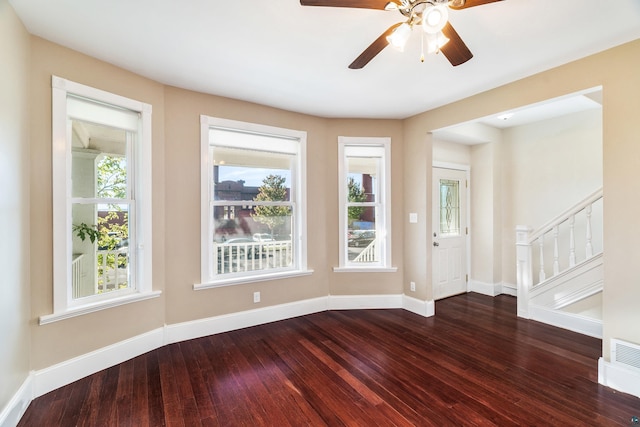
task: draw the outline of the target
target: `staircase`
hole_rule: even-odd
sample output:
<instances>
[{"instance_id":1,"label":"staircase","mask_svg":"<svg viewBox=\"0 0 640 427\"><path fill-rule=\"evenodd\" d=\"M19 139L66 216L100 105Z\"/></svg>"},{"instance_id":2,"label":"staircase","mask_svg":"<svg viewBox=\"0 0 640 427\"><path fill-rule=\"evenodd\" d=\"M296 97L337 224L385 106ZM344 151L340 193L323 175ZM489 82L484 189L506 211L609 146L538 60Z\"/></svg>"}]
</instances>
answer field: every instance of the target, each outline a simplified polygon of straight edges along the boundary
<instances>
[{"instance_id":1,"label":"staircase","mask_svg":"<svg viewBox=\"0 0 640 427\"><path fill-rule=\"evenodd\" d=\"M603 192L601 188L534 231L526 226L518 226L516 232L518 316L547 323L599 338L602 338L602 325L601 298L603 286L602 205Z\"/></svg>"}]
</instances>

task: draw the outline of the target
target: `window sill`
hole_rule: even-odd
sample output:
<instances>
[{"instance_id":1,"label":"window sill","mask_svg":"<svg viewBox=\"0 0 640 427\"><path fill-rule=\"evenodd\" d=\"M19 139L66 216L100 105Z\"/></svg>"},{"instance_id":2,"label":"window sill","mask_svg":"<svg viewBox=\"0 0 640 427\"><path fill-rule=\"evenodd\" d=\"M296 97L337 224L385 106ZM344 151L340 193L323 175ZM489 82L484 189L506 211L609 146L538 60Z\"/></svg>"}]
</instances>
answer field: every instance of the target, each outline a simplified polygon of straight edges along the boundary
<instances>
[{"instance_id":1,"label":"window sill","mask_svg":"<svg viewBox=\"0 0 640 427\"><path fill-rule=\"evenodd\" d=\"M397 272L398 268L396 267L372 266L365 266L361 267L351 266L344 266L342 267L334 267L333 271L337 273L365 273L369 272L382 273L393 273Z\"/></svg>"},{"instance_id":2,"label":"window sill","mask_svg":"<svg viewBox=\"0 0 640 427\"><path fill-rule=\"evenodd\" d=\"M136 293L107 300L70 308L65 311L48 315L40 316L39 321L39 325L43 325L99 311L122 305L154 298L159 297L162 291L150 291L152 292Z\"/></svg>"},{"instance_id":3,"label":"window sill","mask_svg":"<svg viewBox=\"0 0 640 427\"><path fill-rule=\"evenodd\" d=\"M193 284L193 290L199 290L243 284L287 278L311 275L313 270L306 269L302 270L289 271L249 276L236 277L211 281L212 282Z\"/></svg>"}]
</instances>

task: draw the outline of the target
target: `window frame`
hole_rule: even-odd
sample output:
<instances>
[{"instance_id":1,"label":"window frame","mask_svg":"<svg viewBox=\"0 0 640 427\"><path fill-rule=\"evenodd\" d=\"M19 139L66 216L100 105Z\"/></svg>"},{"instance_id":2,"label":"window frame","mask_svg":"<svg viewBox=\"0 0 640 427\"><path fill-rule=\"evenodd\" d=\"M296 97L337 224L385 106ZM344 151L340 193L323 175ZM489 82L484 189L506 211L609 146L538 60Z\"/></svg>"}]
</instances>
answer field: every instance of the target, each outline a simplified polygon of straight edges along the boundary
<instances>
[{"instance_id":1,"label":"window frame","mask_svg":"<svg viewBox=\"0 0 640 427\"><path fill-rule=\"evenodd\" d=\"M306 187L306 144L307 132L246 122L201 115L200 125L201 141L201 272L200 282L193 285L194 290L204 289L306 275L312 274L313 270L308 269L307 262ZM290 196L293 207L293 218L292 239L294 251L294 265L290 268L275 270L258 270L220 275L215 275L213 266L217 261L213 252L213 244L212 237L215 231L213 220L212 204L210 198L213 194L213 166L209 152L210 146L209 131L213 128L227 129L247 133L274 136L297 141L298 150L296 155L295 168L291 177L291 192Z\"/></svg>"},{"instance_id":2,"label":"window frame","mask_svg":"<svg viewBox=\"0 0 640 427\"><path fill-rule=\"evenodd\" d=\"M40 316L39 323L44 324L128 303L158 296L160 291L152 291L152 228L151 205L152 200L151 169L151 148L152 110L151 105L52 75L52 172L53 222L53 314ZM72 289L72 206L75 199L72 194L72 146L70 136L70 125L67 100L69 96L89 99L108 106L126 109L137 113L139 115L136 145L129 148L135 151L134 164L129 165L127 173L131 175L129 185L134 185L129 196L135 211L134 228L136 244L129 247L136 253L132 256L137 260L130 275L135 278L133 287L77 299L73 300Z\"/></svg>"},{"instance_id":3,"label":"window frame","mask_svg":"<svg viewBox=\"0 0 640 427\"><path fill-rule=\"evenodd\" d=\"M334 272L396 272L397 268L392 266L391 192L391 137L354 137L338 136L338 171L339 223L339 266L333 268ZM347 189L348 175L347 154L348 148L357 149L369 149L373 147L382 149L383 155L380 163L381 169L375 203L371 202L362 203L365 205L376 205L376 236L382 236L380 253L380 261L368 263L354 263L348 260L348 212Z\"/></svg>"}]
</instances>

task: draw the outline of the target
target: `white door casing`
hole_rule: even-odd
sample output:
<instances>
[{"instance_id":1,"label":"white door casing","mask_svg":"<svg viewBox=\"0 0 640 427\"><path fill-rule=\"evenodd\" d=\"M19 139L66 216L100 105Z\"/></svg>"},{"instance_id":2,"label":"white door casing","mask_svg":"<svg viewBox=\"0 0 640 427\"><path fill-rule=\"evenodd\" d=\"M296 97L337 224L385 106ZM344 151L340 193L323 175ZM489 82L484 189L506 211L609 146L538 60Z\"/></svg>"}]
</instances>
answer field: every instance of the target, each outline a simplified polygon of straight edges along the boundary
<instances>
[{"instance_id":1,"label":"white door casing","mask_svg":"<svg viewBox=\"0 0 640 427\"><path fill-rule=\"evenodd\" d=\"M432 251L433 291L435 300L466 292L468 280L468 253L467 199L468 171L447 168L433 167L433 204Z\"/></svg>"}]
</instances>

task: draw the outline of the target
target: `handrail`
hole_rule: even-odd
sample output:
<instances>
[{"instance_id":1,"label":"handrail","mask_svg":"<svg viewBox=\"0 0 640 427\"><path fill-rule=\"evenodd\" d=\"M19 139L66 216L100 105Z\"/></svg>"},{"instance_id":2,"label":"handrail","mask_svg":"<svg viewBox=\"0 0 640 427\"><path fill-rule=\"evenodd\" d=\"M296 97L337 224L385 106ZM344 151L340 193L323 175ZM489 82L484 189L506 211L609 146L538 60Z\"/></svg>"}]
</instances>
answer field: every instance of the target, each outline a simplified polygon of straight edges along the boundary
<instances>
[{"instance_id":1,"label":"handrail","mask_svg":"<svg viewBox=\"0 0 640 427\"><path fill-rule=\"evenodd\" d=\"M566 221L573 215L581 211L598 200L603 197L603 188L601 187L589 195L584 199L555 217L536 230L529 234L528 242L531 243L537 239L542 235L552 230L556 226Z\"/></svg>"},{"instance_id":2,"label":"handrail","mask_svg":"<svg viewBox=\"0 0 640 427\"><path fill-rule=\"evenodd\" d=\"M576 258L575 233L576 219L580 213L584 212L585 241L584 254L584 260L588 260L594 257L593 239L591 221L593 204L603 198L603 189L599 188L581 201L550 220L533 232L528 226L520 225L516 226L516 270L518 305L518 316L528 318L529 314L530 291L548 280L557 277L564 272L570 270L583 263ZM562 256L559 243L561 239L568 242L568 253L563 254L568 257L568 263L562 268ZM534 242L537 247L537 279L533 273L534 255L532 249ZM560 226L568 221L568 228L565 235L560 233ZM545 258L553 260L551 268L545 265ZM552 241L545 245L546 235L551 235ZM552 249L552 257L544 255L550 253L545 249ZM551 272L551 276L547 278L547 271Z\"/></svg>"}]
</instances>

